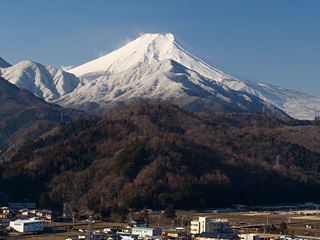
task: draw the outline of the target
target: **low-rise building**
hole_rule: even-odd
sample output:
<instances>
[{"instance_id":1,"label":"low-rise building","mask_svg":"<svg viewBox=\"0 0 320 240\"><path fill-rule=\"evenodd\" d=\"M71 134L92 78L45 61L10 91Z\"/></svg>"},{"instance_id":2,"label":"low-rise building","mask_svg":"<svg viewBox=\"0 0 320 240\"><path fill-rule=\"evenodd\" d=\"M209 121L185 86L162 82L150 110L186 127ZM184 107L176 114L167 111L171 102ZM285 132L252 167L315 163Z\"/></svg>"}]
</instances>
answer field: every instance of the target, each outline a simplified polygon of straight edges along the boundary
<instances>
[{"instance_id":1,"label":"low-rise building","mask_svg":"<svg viewBox=\"0 0 320 240\"><path fill-rule=\"evenodd\" d=\"M128 226L135 227L148 227L147 221L144 219L133 219L135 220L131 220L128 224Z\"/></svg>"},{"instance_id":2,"label":"low-rise building","mask_svg":"<svg viewBox=\"0 0 320 240\"><path fill-rule=\"evenodd\" d=\"M138 240L138 237L140 236L133 234L128 234L124 235L124 234L120 236L122 240Z\"/></svg>"},{"instance_id":3,"label":"low-rise building","mask_svg":"<svg viewBox=\"0 0 320 240\"><path fill-rule=\"evenodd\" d=\"M239 234L240 238L244 240L258 240L260 239L258 234Z\"/></svg>"},{"instance_id":4,"label":"low-rise building","mask_svg":"<svg viewBox=\"0 0 320 240\"><path fill-rule=\"evenodd\" d=\"M9 213L0 213L0 219L12 218L10 217L13 216Z\"/></svg>"},{"instance_id":5,"label":"low-rise building","mask_svg":"<svg viewBox=\"0 0 320 240\"><path fill-rule=\"evenodd\" d=\"M238 235L231 233L219 233L207 232L203 232L198 236L198 240L240 240L240 237Z\"/></svg>"},{"instance_id":6,"label":"low-rise building","mask_svg":"<svg viewBox=\"0 0 320 240\"><path fill-rule=\"evenodd\" d=\"M36 216L41 218L43 220L47 222L52 222L53 220L53 212L51 210L41 209L43 210L36 209L32 209L34 210L29 211Z\"/></svg>"},{"instance_id":7,"label":"low-rise building","mask_svg":"<svg viewBox=\"0 0 320 240\"><path fill-rule=\"evenodd\" d=\"M132 230L132 234L139 235L139 237L144 238L144 237L153 236L161 235L162 233L162 229L160 228L144 227L133 227Z\"/></svg>"},{"instance_id":8,"label":"low-rise building","mask_svg":"<svg viewBox=\"0 0 320 240\"><path fill-rule=\"evenodd\" d=\"M44 222L38 218L33 218L31 219L20 219L13 221L10 222L10 227L12 228L18 232L34 232L43 231Z\"/></svg>"},{"instance_id":9,"label":"low-rise building","mask_svg":"<svg viewBox=\"0 0 320 240\"><path fill-rule=\"evenodd\" d=\"M191 229L190 233L193 235L197 235L204 232L214 232L225 233L230 232L230 230L229 221L226 219L212 219L208 217L200 217L198 218L200 219L191 221Z\"/></svg>"}]
</instances>

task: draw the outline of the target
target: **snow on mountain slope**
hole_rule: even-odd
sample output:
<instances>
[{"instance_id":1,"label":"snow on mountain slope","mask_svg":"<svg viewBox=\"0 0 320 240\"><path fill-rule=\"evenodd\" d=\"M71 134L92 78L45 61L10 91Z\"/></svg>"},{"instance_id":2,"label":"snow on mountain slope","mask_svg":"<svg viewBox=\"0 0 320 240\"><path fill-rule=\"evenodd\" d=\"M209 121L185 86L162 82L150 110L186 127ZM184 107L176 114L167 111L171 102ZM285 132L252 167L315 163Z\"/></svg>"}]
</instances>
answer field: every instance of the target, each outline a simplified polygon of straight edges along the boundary
<instances>
[{"instance_id":1,"label":"snow on mountain slope","mask_svg":"<svg viewBox=\"0 0 320 240\"><path fill-rule=\"evenodd\" d=\"M247 81L242 81L210 66L184 49L171 33L166 34L145 34L121 48L95 60L69 70L68 73L50 66L46 66L30 61L24 61L10 67L0 67L0 75L21 88L25 88L47 101L58 103L65 106L79 106L83 109L91 110L105 104L111 104L111 102L125 102L143 98L152 99L156 98L166 99L177 103L181 106L187 106L195 110L217 108L218 104L224 104L228 108L238 112L239 108L243 110L247 108L253 111L254 107L247 103L254 98L244 92L251 94L281 109L294 118L303 119L312 119L320 114L320 95L303 93L265 84L260 84ZM177 63L180 67L168 68L168 61ZM243 92L237 94L229 89ZM261 105L258 104L257 110L261 111ZM239 105L234 105L235 101L239 101ZM243 105L243 99L248 100ZM186 77L186 70L190 76ZM198 77L189 77L196 74ZM254 99L253 103L260 102ZM220 90L216 90L218 85ZM214 105L213 101L218 101Z\"/></svg>"},{"instance_id":2,"label":"snow on mountain slope","mask_svg":"<svg viewBox=\"0 0 320 240\"><path fill-rule=\"evenodd\" d=\"M135 100L141 99L156 100L166 100L176 104L185 109L196 111L202 111L206 110L217 111L247 112L266 111L280 117L286 117L284 113L278 110L269 104L252 95L242 92L238 92L230 89L224 85L202 76L198 73L187 68L173 60L165 60L157 62L149 63L140 62L123 71L116 74L109 74L103 75L71 93L64 96L56 101L56 103L79 108L85 110L92 110L99 107L105 109L113 106L117 103L122 103L127 104Z\"/></svg>"},{"instance_id":3,"label":"snow on mountain slope","mask_svg":"<svg viewBox=\"0 0 320 240\"><path fill-rule=\"evenodd\" d=\"M69 70L68 72L72 73L79 77L87 77L91 75L96 76L100 74L113 74L118 73L127 69L139 62L144 62L150 64L168 59L173 60L188 68L197 72L203 76L209 78L219 81L226 78L232 78L232 77L212 67L183 49L176 41L174 35L170 33L166 34L145 34L121 48L95 60Z\"/></svg>"},{"instance_id":4,"label":"snow on mountain slope","mask_svg":"<svg viewBox=\"0 0 320 240\"><path fill-rule=\"evenodd\" d=\"M292 90L287 89L272 85L266 84L259 84L247 81L243 81L230 79L222 80L222 83L233 89L237 91L243 91L254 95L260 98L265 101L270 103L286 112L289 115L297 119L306 119L311 120L315 118L315 116L320 116L320 95L318 94L304 93Z\"/></svg>"},{"instance_id":5,"label":"snow on mountain slope","mask_svg":"<svg viewBox=\"0 0 320 240\"><path fill-rule=\"evenodd\" d=\"M71 92L81 84L80 80L72 74L63 71L56 68L52 66L44 66L38 63L31 61L23 61L11 67L4 68L0 68L0 73L2 77L21 88L25 88L33 93L37 96L50 102L66 94Z\"/></svg>"},{"instance_id":6,"label":"snow on mountain slope","mask_svg":"<svg viewBox=\"0 0 320 240\"><path fill-rule=\"evenodd\" d=\"M320 95L314 94L307 94L278 87L266 84L260 84L247 81L242 81L212 67L188 52L178 43L173 35L169 33L167 34L146 34L129 43L123 47L97 59L72 69L68 72L73 73L77 76L91 80L107 75L114 74L124 71L140 62L150 64L168 59L174 60L189 69L197 72L201 75L214 81L223 83L233 90L242 91L252 94L274 105L288 113L292 117L300 119L312 119L316 116L320 115Z\"/></svg>"},{"instance_id":7,"label":"snow on mountain slope","mask_svg":"<svg viewBox=\"0 0 320 240\"><path fill-rule=\"evenodd\" d=\"M0 56L0 68L6 68L11 66L11 64L10 64L2 58Z\"/></svg>"}]
</instances>

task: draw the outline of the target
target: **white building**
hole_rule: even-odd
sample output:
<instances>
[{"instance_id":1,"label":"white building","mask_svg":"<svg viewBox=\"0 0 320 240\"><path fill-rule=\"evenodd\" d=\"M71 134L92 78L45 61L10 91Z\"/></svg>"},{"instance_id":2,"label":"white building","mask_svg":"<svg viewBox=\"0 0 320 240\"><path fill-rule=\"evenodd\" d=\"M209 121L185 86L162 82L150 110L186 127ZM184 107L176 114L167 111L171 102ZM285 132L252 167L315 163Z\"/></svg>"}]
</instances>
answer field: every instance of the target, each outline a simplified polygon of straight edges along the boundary
<instances>
[{"instance_id":1,"label":"white building","mask_svg":"<svg viewBox=\"0 0 320 240\"><path fill-rule=\"evenodd\" d=\"M150 236L154 236L161 235L162 233L162 229L160 228L144 227L133 227L132 230L132 234L139 235L139 239L140 237L142 238Z\"/></svg>"},{"instance_id":2,"label":"white building","mask_svg":"<svg viewBox=\"0 0 320 240\"><path fill-rule=\"evenodd\" d=\"M212 219L208 217L200 217L198 218L200 219L191 221L191 229L190 233L193 235L197 235L202 233L203 232L222 232L220 233L229 232L230 230L229 221L226 219Z\"/></svg>"},{"instance_id":3,"label":"white building","mask_svg":"<svg viewBox=\"0 0 320 240\"><path fill-rule=\"evenodd\" d=\"M138 237L138 235L130 234L125 234L127 235L124 234L119 236L122 238L120 239L125 240L138 240L139 235Z\"/></svg>"},{"instance_id":4,"label":"white building","mask_svg":"<svg viewBox=\"0 0 320 240\"><path fill-rule=\"evenodd\" d=\"M259 240L259 235L257 234L239 234L239 237L244 240Z\"/></svg>"},{"instance_id":5,"label":"white building","mask_svg":"<svg viewBox=\"0 0 320 240\"><path fill-rule=\"evenodd\" d=\"M10 227L19 232L32 232L43 231L44 221L43 221L38 218L31 218L33 219L24 220L20 219L13 221L10 222Z\"/></svg>"}]
</instances>

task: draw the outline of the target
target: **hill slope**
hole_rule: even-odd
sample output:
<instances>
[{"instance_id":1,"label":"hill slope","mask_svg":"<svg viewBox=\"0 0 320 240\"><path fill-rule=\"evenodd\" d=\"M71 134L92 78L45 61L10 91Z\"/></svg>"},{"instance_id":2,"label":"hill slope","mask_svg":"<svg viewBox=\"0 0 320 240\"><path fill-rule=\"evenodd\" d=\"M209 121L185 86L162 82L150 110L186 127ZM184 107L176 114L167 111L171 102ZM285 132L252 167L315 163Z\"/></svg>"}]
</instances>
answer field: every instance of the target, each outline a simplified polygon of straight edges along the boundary
<instances>
[{"instance_id":1,"label":"hill slope","mask_svg":"<svg viewBox=\"0 0 320 240\"><path fill-rule=\"evenodd\" d=\"M67 202L70 208L84 213L88 208L107 216L113 212L124 214L128 208L163 208L173 203L178 208L199 208L224 206L236 203L253 204L287 203L305 201L316 201L320 196L319 168L320 164L319 126L312 122L283 122L264 114L235 114L192 113L183 111L176 106L164 103L158 104L135 104L116 112L112 116L90 119L80 119L72 124L67 123L57 128L44 138L34 141L26 142L21 148L16 150L10 161L2 166L2 179L1 186L5 192L16 198L26 198L37 201L42 191L47 197L46 205L60 209L63 203ZM18 193L13 190L17 188L22 190Z\"/></svg>"},{"instance_id":2,"label":"hill slope","mask_svg":"<svg viewBox=\"0 0 320 240\"><path fill-rule=\"evenodd\" d=\"M76 110L64 109L57 105L48 104L43 100L35 96L30 92L28 90L19 88L0 77L0 107L1 111L0 118L0 150L4 148L9 144L14 142L18 143L30 138L30 139L34 139L63 121L66 122L78 117L82 113Z\"/></svg>"}]
</instances>

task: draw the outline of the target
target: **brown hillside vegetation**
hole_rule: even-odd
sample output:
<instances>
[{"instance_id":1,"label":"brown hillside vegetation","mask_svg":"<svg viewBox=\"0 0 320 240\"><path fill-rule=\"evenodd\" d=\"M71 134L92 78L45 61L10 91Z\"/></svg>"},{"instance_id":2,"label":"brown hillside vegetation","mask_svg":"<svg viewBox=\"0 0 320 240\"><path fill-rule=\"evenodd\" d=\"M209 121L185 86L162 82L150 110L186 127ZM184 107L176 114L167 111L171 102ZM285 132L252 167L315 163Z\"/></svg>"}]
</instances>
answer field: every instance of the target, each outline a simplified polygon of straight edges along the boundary
<instances>
[{"instance_id":1,"label":"brown hillside vegetation","mask_svg":"<svg viewBox=\"0 0 320 240\"><path fill-rule=\"evenodd\" d=\"M145 207L162 209L172 204L177 208L187 209L228 206L237 203L256 205L261 204L318 201L320 194L319 172L320 168L319 137L320 129L315 122L286 122L271 117L265 114L193 113L181 110L177 106L166 103L145 104L137 103L117 111L110 116L89 119L81 118L77 121L63 124L50 134L35 141L26 142L12 154L11 160L2 165L2 174L1 189L16 199L28 199L36 201L42 206L61 209L63 203L67 202L70 209L80 213L90 209L107 217L111 216L115 213L122 214L133 208L141 209Z\"/></svg>"},{"instance_id":2,"label":"brown hillside vegetation","mask_svg":"<svg viewBox=\"0 0 320 240\"><path fill-rule=\"evenodd\" d=\"M25 89L19 88L1 77L0 78L0 150L4 149L9 145L13 143L17 144L27 139L34 139L56 126L62 121L65 122L69 121L73 119L77 119L82 112L75 110L63 108L57 105L50 104L32 94L32 93Z\"/></svg>"}]
</instances>

